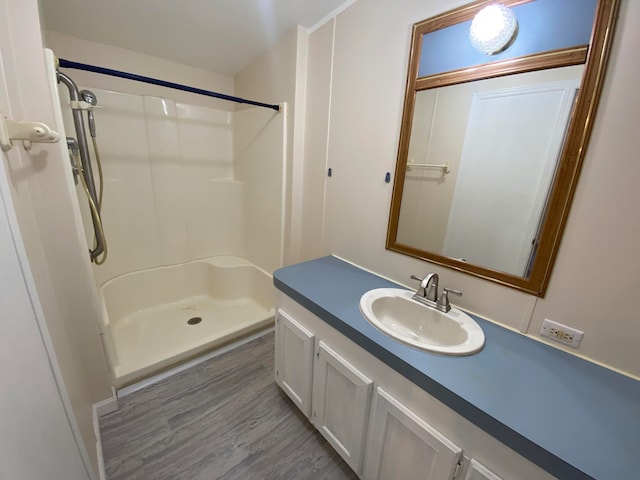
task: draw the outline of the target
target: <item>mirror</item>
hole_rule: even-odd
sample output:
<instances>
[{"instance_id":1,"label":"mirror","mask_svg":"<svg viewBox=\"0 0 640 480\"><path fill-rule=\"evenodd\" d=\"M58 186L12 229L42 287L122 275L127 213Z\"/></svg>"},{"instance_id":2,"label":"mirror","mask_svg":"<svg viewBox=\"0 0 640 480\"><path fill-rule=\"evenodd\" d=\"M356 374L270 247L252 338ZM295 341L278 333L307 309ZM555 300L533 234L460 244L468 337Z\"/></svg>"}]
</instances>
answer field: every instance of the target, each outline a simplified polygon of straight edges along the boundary
<instances>
[{"instance_id":1,"label":"mirror","mask_svg":"<svg viewBox=\"0 0 640 480\"><path fill-rule=\"evenodd\" d=\"M469 39L469 27L476 14L495 1L481 0L414 25L386 248L459 270L540 296L544 296L586 148L604 77L618 0L505 0L498 3L510 8L519 22L514 35L498 53L489 55L475 51Z\"/></svg>"}]
</instances>

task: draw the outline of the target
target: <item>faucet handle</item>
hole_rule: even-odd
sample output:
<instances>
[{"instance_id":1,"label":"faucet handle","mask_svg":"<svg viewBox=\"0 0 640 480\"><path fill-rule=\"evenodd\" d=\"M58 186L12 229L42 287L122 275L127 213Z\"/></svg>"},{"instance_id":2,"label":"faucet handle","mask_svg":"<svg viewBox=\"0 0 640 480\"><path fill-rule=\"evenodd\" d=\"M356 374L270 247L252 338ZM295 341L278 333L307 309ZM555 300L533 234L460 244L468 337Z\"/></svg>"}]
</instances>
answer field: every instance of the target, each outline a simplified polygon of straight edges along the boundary
<instances>
[{"instance_id":1,"label":"faucet handle","mask_svg":"<svg viewBox=\"0 0 640 480\"><path fill-rule=\"evenodd\" d=\"M458 290L451 289L444 287L443 292L439 298L437 302L437 307L447 313L451 308L449 300L448 294L451 293L457 296L462 296L462 292Z\"/></svg>"},{"instance_id":2,"label":"faucet handle","mask_svg":"<svg viewBox=\"0 0 640 480\"><path fill-rule=\"evenodd\" d=\"M426 292L425 288L421 285L417 288L416 295L420 297L424 297L426 296ZM416 280L420 282L422 282L422 278L419 277L415 275L411 275L410 279Z\"/></svg>"}]
</instances>

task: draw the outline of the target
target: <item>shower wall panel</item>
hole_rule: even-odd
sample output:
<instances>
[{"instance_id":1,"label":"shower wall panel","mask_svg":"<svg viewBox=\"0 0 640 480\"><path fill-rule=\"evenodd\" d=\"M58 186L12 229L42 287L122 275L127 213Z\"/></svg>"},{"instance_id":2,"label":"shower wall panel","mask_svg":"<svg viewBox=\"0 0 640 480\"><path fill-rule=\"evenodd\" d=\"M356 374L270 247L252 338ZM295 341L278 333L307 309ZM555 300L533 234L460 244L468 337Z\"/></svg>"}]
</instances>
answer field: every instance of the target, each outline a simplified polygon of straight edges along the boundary
<instances>
[{"instance_id":1,"label":"shower wall panel","mask_svg":"<svg viewBox=\"0 0 640 480\"><path fill-rule=\"evenodd\" d=\"M125 272L147 268L160 261L160 238L158 234L154 194L143 97L95 90L101 108L95 112L98 145L104 172L104 196L102 214L104 228L107 236L109 260L102 266L94 270L99 284L108 279ZM80 204L85 206L87 201L82 190L78 188ZM91 226L91 221L85 216L85 226ZM68 133L75 131L67 128Z\"/></svg>"},{"instance_id":2,"label":"shower wall panel","mask_svg":"<svg viewBox=\"0 0 640 480\"><path fill-rule=\"evenodd\" d=\"M187 225L185 216L186 204L183 188L183 177L178 130L176 126L177 111L175 102L161 98L144 96L144 119L146 126L146 142L148 146L150 162L150 175L153 191L154 211L157 223L157 237L159 241L159 264L171 264L183 262L185 258L189 258L189 246Z\"/></svg>"},{"instance_id":3,"label":"shower wall panel","mask_svg":"<svg viewBox=\"0 0 640 480\"><path fill-rule=\"evenodd\" d=\"M97 285L121 274L161 265L168 265L215 255L245 256L243 210L243 182L234 179L233 148L233 113L204 107L183 104L157 97L143 96L93 89L101 107L95 111L98 143L104 171L104 194L103 219L109 251L107 263L94 269ZM78 186L88 238L92 238L86 198ZM73 132L70 111L65 107L67 133ZM63 104L69 100L61 89Z\"/></svg>"},{"instance_id":4,"label":"shower wall panel","mask_svg":"<svg viewBox=\"0 0 640 480\"><path fill-rule=\"evenodd\" d=\"M244 195L245 241L248 259L270 273L283 264L284 200L283 196L286 155L286 112L279 113L262 108L246 108L235 112L235 137L234 135L236 178L245 183Z\"/></svg>"},{"instance_id":5,"label":"shower wall panel","mask_svg":"<svg viewBox=\"0 0 640 480\"><path fill-rule=\"evenodd\" d=\"M234 179L233 145L234 125L234 113L199 106L177 103L178 128L187 208L182 211L186 218L189 237L190 259L201 258L213 255L226 255L245 256L243 205L243 183Z\"/></svg>"}]
</instances>

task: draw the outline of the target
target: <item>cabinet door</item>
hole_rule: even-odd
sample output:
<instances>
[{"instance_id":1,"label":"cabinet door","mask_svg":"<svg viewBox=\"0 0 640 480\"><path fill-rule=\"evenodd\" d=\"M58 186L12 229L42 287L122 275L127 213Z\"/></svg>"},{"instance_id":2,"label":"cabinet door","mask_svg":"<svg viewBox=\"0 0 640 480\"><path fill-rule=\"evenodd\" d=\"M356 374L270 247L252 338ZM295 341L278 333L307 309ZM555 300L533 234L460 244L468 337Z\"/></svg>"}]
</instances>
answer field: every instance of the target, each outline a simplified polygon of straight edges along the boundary
<instances>
[{"instance_id":1,"label":"cabinet door","mask_svg":"<svg viewBox=\"0 0 640 480\"><path fill-rule=\"evenodd\" d=\"M275 380L283 390L306 416L310 418L311 410L311 395L314 348L314 335L299 324L283 311L279 310L276 315L275 356Z\"/></svg>"},{"instance_id":2,"label":"cabinet door","mask_svg":"<svg viewBox=\"0 0 640 480\"><path fill-rule=\"evenodd\" d=\"M327 346L324 342L320 341L316 349L316 357L314 367L313 406L313 421L316 427L347 463L357 474L361 473L367 423L372 390L372 381L360 372L343 358Z\"/></svg>"},{"instance_id":3,"label":"cabinet door","mask_svg":"<svg viewBox=\"0 0 640 480\"><path fill-rule=\"evenodd\" d=\"M465 480L502 480L500 477L483 465L478 462L474 459L471 459L470 463L469 468L465 477Z\"/></svg>"},{"instance_id":4,"label":"cabinet door","mask_svg":"<svg viewBox=\"0 0 640 480\"><path fill-rule=\"evenodd\" d=\"M382 389L377 388L369 433L364 478L368 480L396 480L401 479L424 480L452 480L461 454L461 449Z\"/></svg>"}]
</instances>

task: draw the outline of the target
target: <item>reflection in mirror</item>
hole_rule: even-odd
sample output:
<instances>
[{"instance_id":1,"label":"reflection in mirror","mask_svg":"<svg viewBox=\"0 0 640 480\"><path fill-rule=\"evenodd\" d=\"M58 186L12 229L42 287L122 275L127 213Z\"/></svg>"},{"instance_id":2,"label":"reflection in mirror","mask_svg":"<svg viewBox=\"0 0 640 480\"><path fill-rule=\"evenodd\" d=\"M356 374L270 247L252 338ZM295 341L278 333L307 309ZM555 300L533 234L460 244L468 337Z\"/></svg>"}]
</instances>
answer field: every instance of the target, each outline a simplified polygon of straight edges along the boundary
<instances>
[{"instance_id":1,"label":"reflection in mirror","mask_svg":"<svg viewBox=\"0 0 640 480\"><path fill-rule=\"evenodd\" d=\"M481 0L414 24L404 105L387 238L387 248L540 296L544 294L566 220L595 115L611 43L619 0L502 0L498 2L513 9L519 26L512 41L496 55L483 55L471 46L468 29L475 14L496 1Z\"/></svg>"},{"instance_id":2,"label":"reflection in mirror","mask_svg":"<svg viewBox=\"0 0 640 480\"><path fill-rule=\"evenodd\" d=\"M420 91L416 96L397 239L400 243L524 277L533 259L540 223L548 197L575 96L584 68L580 65L495 78ZM449 173L423 166L448 164Z\"/></svg>"}]
</instances>

